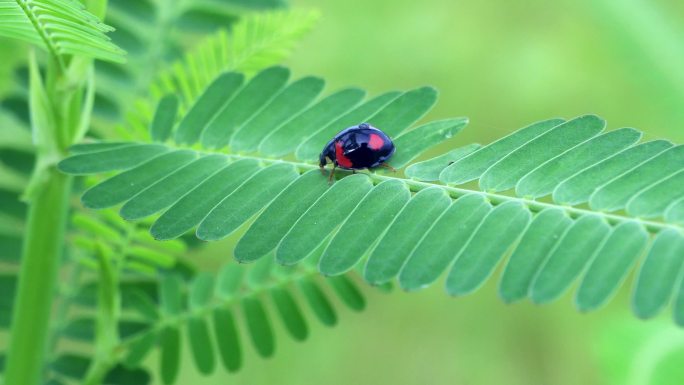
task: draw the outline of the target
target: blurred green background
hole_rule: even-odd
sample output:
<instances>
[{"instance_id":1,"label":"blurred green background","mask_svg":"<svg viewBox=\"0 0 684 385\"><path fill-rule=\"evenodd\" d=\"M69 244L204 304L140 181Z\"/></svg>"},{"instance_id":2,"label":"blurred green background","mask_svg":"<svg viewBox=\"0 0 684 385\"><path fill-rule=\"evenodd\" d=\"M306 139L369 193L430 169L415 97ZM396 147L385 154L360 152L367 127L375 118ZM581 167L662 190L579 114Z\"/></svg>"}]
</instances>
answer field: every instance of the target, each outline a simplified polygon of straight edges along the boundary
<instances>
[{"instance_id":1,"label":"blurred green background","mask_svg":"<svg viewBox=\"0 0 684 385\"><path fill-rule=\"evenodd\" d=\"M684 142L684 3L680 1L588 0L533 1L395 0L352 1L340 0L292 0L292 6L319 9L323 18L288 63L297 75L314 74L328 79L328 91L348 85L360 85L375 94L392 89L403 89L428 84L439 89L441 98L427 119L468 116L472 123L448 145L455 146L473 142L486 143L533 121L558 116L567 118L591 112L606 118L611 129L629 125L645 131L647 140L662 136L679 143ZM553 305L539 307L526 303L505 305L497 298L495 280L490 280L488 287L466 298L448 298L440 284L420 293L379 293L369 289L369 308L361 314L342 312L339 325L331 330L311 321L310 339L300 344L289 339L276 319L278 351L273 359L262 360L249 350L243 372L227 377L222 372L201 381L211 384L521 384L684 384L684 332L673 327L668 314L655 321L637 321L630 312L628 284L608 307L588 315L579 314L573 307L571 292ZM188 356L179 383L192 384L200 381Z\"/></svg>"}]
</instances>

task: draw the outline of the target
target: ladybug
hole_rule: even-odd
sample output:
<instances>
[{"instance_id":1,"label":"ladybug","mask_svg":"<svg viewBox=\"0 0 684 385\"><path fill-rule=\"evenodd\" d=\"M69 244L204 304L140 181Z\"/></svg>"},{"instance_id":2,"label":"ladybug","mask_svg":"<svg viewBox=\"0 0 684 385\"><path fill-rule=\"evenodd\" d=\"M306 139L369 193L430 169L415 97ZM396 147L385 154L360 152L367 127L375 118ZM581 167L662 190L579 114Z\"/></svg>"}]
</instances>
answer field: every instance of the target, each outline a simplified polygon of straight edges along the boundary
<instances>
[{"instance_id":1,"label":"ladybug","mask_svg":"<svg viewBox=\"0 0 684 385\"><path fill-rule=\"evenodd\" d=\"M328 180L332 182L336 166L337 167L354 171L362 169L368 169L378 167L384 167L396 171L390 166L384 163L395 153L395 147L391 139L383 132L367 123L363 123L356 126L350 127L340 132L330 141L325 146L319 157L320 163L319 163L322 173L327 162L327 157L332 162L333 167Z\"/></svg>"}]
</instances>

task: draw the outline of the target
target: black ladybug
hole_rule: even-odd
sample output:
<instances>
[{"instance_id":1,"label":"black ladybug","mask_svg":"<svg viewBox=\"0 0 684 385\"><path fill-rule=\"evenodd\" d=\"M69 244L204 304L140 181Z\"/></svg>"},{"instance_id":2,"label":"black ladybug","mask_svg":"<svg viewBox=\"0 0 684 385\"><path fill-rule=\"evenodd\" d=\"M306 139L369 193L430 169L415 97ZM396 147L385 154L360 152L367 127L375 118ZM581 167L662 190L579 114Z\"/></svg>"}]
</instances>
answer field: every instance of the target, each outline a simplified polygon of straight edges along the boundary
<instances>
[{"instance_id":1,"label":"black ladybug","mask_svg":"<svg viewBox=\"0 0 684 385\"><path fill-rule=\"evenodd\" d=\"M362 123L357 126L353 126L346 129L337 134L331 141L327 143L320 155L320 165L322 172L327 162L326 157L333 163L333 168L330 174L329 180L332 181L336 166L344 169L355 170L373 168L380 166L395 170L388 165L384 164L395 152L395 146L389 137L382 131L366 123Z\"/></svg>"}]
</instances>

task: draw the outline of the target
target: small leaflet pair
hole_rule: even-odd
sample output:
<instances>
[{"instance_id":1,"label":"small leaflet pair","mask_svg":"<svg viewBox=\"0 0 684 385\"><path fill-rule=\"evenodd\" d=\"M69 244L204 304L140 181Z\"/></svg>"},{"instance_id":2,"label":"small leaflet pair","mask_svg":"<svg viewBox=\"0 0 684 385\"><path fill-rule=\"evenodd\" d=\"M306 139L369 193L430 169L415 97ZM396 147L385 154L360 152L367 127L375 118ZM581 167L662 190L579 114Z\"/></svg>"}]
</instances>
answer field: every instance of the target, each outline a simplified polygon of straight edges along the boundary
<instances>
[{"instance_id":1,"label":"small leaflet pair","mask_svg":"<svg viewBox=\"0 0 684 385\"><path fill-rule=\"evenodd\" d=\"M319 159L319 163L322 173L327 163L327 157L334 166L329 176L329 182L332 182L336 166L344 169L353 170L368 169L378 167L384 167L395 171L392 167L384 163L395 153L395 147L391 139L383 132L367 123L362 123L358 125L350 127L340 132L331 140L326 145L321 153Z\"/></svg>"}]
</instances>

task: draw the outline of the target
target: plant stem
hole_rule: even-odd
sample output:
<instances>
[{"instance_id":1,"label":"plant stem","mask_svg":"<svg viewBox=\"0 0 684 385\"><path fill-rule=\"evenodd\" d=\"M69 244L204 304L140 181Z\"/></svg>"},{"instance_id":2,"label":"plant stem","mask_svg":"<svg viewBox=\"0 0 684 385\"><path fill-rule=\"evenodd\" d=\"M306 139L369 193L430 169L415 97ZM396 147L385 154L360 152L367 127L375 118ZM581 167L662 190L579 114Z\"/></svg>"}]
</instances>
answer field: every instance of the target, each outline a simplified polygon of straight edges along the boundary
<instances>
[{"instance_id":1,"label":"plant stem","mask_svg":"<svg viewBox=\"0 0 684 385\"><path fill-rule=\"evenodd\" d=\"M599 215L611 224L619 224L628 221L639 223L652 233L656 233L664 229L672 228L680 231L684 230L684 226L674 223L666 223L620 214L613 214L554 203L547 203L528 198L505 195L492 192L473 190L434 183L425 182L377 173L370 171L365 174L376 184L386 180L399 180L406 184L413 193L424 189L437 186L445 190L453 199L472 193L482 194L492 205L498 205L510 201L514 201L522 203L530 210L535 213L551 208L558 208L564 210L570 217L575 219L585 215ZM319 169L318 164L290 161L254 156L234 154L223 154L232 159L253 159L265 164L272 164L285 162L294 166L301 172Z\"/></svg>"},{"instance_id":2,"label":"plant stem","mask_svg":"<svg viewBox=\"0 0 684 385\"><path fill-rule=\"evenodd\" d=\"M8 352L5 379L6 384L36 385L41 383L44 360L46 354L52 301L57 274L60 264L71 189L71 177L60 173L54 166L45 170L46 180L40 191L36 192L30 206L24 241L24 249L12 322L12 332Z\"/></svg>"}]
</instances>

